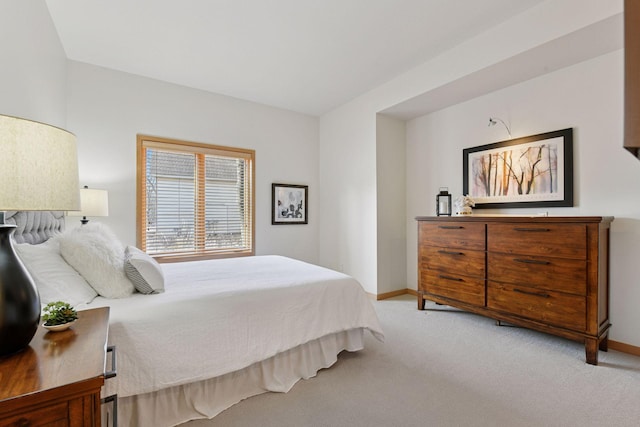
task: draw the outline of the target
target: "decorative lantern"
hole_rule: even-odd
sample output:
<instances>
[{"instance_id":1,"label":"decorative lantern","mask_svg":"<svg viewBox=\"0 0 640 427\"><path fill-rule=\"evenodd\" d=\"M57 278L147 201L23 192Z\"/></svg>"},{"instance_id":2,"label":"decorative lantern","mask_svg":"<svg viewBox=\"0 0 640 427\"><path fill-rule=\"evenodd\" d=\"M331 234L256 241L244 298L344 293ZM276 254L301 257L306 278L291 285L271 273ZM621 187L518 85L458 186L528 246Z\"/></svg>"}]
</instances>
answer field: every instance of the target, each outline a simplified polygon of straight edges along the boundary
<instances>
[{"instance_id":1,"label":"decorative lantern","mask_svg":"<svg viewBox=\"0 0 640 427\"><path fill-rule=\"evenodd\" d=\"M448 188L444 187L439 188L439 193L436 197L436 212L437 216L452 216L452 195L448 192Z\"/></svg>"}]
</instances>

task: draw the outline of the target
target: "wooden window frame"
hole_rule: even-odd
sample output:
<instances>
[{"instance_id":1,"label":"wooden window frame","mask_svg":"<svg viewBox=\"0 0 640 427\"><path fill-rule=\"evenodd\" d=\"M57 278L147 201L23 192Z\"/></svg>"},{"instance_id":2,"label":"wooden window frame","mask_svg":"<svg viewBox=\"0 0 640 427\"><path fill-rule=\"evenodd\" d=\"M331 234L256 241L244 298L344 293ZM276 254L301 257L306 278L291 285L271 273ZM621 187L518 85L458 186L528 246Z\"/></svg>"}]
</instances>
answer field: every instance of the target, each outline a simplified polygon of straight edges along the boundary
<instances>
[{"instance_id":1,"label":"wooden window frame","mask_svg":"<svg viewBox=\"0 0 640 427\"><path fill-rule=\"evenodd\" d=\"M246 206L248 206L249 245L248 249L217 251L204 251L204 221L205 211L203 205L197 202L204 199L205 186L196 184L196 230L196 236L200 236L196 241L196 251L182 254L160 254L152 256L159 262L173 262L246 256L251 256L255 254L255 150L209 144L145 135L137 135L136 212L136 241L139 248L146 251L146 159L145 148L152 148L180 153L206 154L234 158L242 158L249 162L247 171L250 175L247 181L251 187L246 193L250 199ZM196 182L204 182L204 167L197 167ZM196 161L201 162L200 166L204 165L204 156L198 156Z\"/></svg>"}]
</instances>

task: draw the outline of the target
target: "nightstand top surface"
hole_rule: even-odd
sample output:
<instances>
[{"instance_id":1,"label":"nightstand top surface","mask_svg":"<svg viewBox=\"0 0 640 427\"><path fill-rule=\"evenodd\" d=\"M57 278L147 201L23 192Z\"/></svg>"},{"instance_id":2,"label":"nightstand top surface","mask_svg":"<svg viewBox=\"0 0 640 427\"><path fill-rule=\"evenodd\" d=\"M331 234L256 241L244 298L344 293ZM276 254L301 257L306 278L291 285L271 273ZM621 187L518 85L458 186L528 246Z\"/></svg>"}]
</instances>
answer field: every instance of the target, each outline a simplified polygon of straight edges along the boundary
<instances>
[{"instance_id":1,"label":"nightstand top surface","mask_svg":"<svg viewBox=\"0 0 640 427\"><path fill-rule=\"evenodd\" d=\"M78 319L71 328L60 332L50 332L40 325L34 337L27 348L15 354L0 358L0 408L9 401L22 396L40 393L71 384L96 380L104 382L109 313L108 307L78 311Z\"/></svg>"}]
</instances>

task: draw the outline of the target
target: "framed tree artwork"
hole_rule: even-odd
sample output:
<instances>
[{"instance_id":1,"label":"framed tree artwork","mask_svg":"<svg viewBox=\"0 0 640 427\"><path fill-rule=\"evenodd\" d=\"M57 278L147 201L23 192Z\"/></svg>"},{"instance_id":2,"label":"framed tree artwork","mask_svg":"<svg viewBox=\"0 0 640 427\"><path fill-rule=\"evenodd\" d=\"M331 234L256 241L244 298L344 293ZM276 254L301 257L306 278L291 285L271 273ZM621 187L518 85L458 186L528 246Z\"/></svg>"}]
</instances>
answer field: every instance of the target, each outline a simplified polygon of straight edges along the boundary
<instances>
[{"instance_id":1,"label":"framed tree artwork","mask_svg":"<svg viewBox=\"0 0 640 427\"><path fill-rule=\"evenodd\" d=\"M282 184L272 183L272 224L308 224L308 219L307 212L308 186L304 185Z\"/></svg>"},{"instance_id":2,"label":"framed tree artwork","mask_svg":"<svg viewBox=\"0 0 640 427\"><path fill-rule=\"evenodd\" d=\"M463 194L468 195L474 200L476 208L573 207L573 128L561 130L484 145L463 150Z\"/></svg>"}]
</instances>

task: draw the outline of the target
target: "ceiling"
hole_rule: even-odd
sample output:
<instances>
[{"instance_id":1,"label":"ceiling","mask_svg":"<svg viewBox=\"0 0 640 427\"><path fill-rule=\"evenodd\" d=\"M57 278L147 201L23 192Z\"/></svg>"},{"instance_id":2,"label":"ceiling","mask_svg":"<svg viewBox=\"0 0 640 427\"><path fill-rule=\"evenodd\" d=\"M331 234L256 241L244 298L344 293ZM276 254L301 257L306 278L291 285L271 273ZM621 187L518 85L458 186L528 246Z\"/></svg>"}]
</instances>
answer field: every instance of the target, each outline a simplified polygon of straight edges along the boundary
<instances>
[{"instance_id":1,"label":"ceiling","mask_svg":"<svg viewBox=\"0 0 640 427\"><path fill-rule=\"evenodd\" d=\"M427 114L533 78L624 48L624 15L620 13L545 43L441 86L428 91L383 110L384 114L406 120Z\"/></svg>"},{"instance_id":2,"label":"ceiling","mask_svg":"<svg viewBox=\"0 0 640 427\"><path fill-rule=\"evenodd\" d=\"M158 0L45 0L68 59L91 64L312 115L320 115L333 109L478 34L543 1L538 0Z\"/></svg>"}]
</instances>

